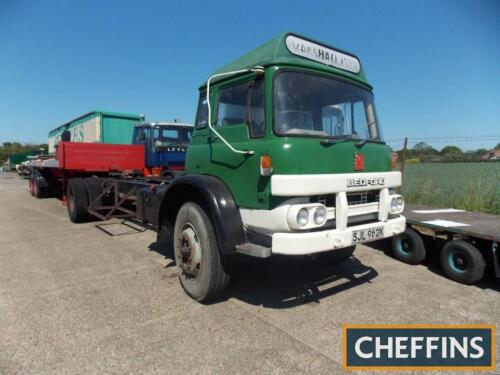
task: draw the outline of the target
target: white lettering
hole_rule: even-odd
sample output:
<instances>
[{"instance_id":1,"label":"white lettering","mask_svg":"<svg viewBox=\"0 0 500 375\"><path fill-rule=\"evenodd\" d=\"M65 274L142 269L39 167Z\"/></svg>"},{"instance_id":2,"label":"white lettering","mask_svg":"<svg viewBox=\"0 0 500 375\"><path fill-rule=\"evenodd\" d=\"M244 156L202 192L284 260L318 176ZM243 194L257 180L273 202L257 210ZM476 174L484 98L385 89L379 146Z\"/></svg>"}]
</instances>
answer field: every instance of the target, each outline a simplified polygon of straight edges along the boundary
<instances>
[{"instance_id":1,"label":"white lettering","mask_svg":"<svg viewBox=\"0 0 500 375\"><path fill-rule=\"evenodd\" d=\"M387 351L387 358L393 358L393 337L388 337L387 340L387 344L382 344L381 342L381 338L376 336L375 341L375 354L376 358L380 358L381 356L381 351L383 350Z\"/></svg>"},{"instance_id":2,"label":"white lettering","mask_svg":"<svg viewBox=\"0 0 500 375\"><path fill-rule=\"evenodd\" d=\"M438 342L440 338L436 337L427 337L426 340L426 344L427 348L426 353L426 358L431 358L432 356L432 351L436 349L438 349L438 345L434 345L433 342Z\"/></svg>"},{"instance_id":3,"label":"white lettering","mask_svg":"<svg viewBox=\"0 0 500 375\"><path fill-rule=\"evenodd\" d=\"M411 337L411 358L416 358L416 352L417 350L421 350L423 347L422 342L423 344L424 338L422 337ZM420 345L416 343L419 342L420 344Z\"/></svg>"},{"instance_id":4,"label":"white lettering","mask_svg":"<svg viewBox=\"0 0 500 375\"><path fill-rule=\"evenodd\" d=\"M470 358L472 358L476 359L477 358L481 358L484 354L484 350L482 347L482 346L476 344L476 342L482 342L484 338L480 337L473 337L470 342L470 346L478 353L474 353L470 352L469 354Z\"/></svg>"},{"instance_id":5,"label":"white lettering","mask_svg":"<svg viewBox=\"0 0 500 375\"><path fill-rule=\"evenodd\" d=\"M406 342L405 343L408 341L408 337L396 337L395 340L395 358L408 358L409 355L406 353L402 353L402 350L404 350L408 348L408 346L407 345L403 345L402 342Z\"/></svg>"},{"instance_id":6,"label":"white lettering","mask_svg":"<svg viewBox=\"0 0 500 375\"><path fill-rule=\"evenodd\" d=\"M450 337L450 358L455 358L455 350L457 349L464 358L468 358L467 339L468 338L464 337L461 345L455 337Z\"/></svg>"},{"instance_id":7,"label":"white lettering","mask_svg":"<svg viewBox=\"0 0 500 375\"><path fill-rule=\"evenodd\" d=\"M358 356L365 359L373 358L373 353L365 353L362 351L361 350L361 344L364 342L372 342L372 338L367 336L365 336L358 339L355 344L355 351Z\"/></svg>"},{"instance_id":8,"label":"white lettering","mask_svg":"<svg viewBox=\"0 0 500 375\"><path fill-rule=\"evenodd\" d=\"M285 42L288 49L291 53L306 58L337 68L351 72L358 74L360 71L360 63L357 58L315 43L292 35L288 35Z\"/></svg>"}]
</instances>

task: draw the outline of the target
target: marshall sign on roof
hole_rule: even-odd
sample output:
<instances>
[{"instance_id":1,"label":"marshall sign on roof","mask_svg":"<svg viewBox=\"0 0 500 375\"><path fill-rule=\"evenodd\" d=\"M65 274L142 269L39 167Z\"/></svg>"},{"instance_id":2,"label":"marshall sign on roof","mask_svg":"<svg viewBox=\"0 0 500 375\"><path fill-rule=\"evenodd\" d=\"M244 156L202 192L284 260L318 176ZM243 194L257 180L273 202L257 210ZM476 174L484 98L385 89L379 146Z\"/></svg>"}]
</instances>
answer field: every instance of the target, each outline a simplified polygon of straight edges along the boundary
<instances>
[{"instance_id":1,"label":"marshall sign on roof","mask_svg":"<svg viewBox=\"0 0 500 375\"><path fill-rule=\"evenodd\" d=\"M340 69L358 74L360 71L360 64L358 59L352 56L315 43L289 34L286 38L286 45L289 51L293 54Z\"/></svg>"}]
</instances>

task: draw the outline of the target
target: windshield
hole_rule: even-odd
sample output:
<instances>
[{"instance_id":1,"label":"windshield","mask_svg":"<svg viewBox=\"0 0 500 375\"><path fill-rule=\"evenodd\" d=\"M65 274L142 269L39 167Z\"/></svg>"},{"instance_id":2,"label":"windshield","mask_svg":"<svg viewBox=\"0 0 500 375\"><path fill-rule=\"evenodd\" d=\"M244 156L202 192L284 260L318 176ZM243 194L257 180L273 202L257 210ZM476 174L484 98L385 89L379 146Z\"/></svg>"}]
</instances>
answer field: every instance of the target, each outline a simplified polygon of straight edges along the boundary
<instances>
[{"instance_id":1,"label":"windshield","mask_svg":"<svg viewBox=\"0 0 500 375\"><path fill-rule=\"evenodd\" d=\"M324 76L295 71L286 71L278 74L275 80L275 111L274 120L275 132L280 135L294 135L319 137L350 138L364 140L382 141L382 137L378 128L373 100L373 94L369 91L358 86Z\"/></svg>"},{"instance_id":2,"label":"windshield","mask_svg":"<svg viewBox=\"0 0 500 375\"><path fill-rule=\"evenodd\" d=\"M158 126L153 128L153 139L156 146L166 147L171 146L188 146L191 140L191 135L193 130L192 127L170 126Z\"/></svg>"}]
</instances>

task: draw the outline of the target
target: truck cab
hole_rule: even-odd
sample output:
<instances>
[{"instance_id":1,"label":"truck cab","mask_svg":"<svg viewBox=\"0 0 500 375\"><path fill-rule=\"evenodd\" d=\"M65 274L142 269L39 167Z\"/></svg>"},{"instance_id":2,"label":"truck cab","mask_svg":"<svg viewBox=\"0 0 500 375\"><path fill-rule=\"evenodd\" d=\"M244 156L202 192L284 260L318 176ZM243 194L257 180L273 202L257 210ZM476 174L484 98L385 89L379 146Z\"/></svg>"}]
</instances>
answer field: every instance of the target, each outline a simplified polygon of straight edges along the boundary
<instances>
[{"instance_id":1,"label":"truck cab","mask_svg":"<svg viewBox=\"0 0 500 375\"><path fill-rule=\"evenodd\" d=\"M200 87L195 127L177 123L140 124L135 128L134 143L146 145L146 162L151 174L157 175L161 168L175 169L185 165L185 173L175 175L165 169L157 178L137 178L109 175L102 178L72 179L68 185L68 211L73 222L85 220L88 213L102 219L132 216L157 227L159 245L166 254L173 250L181 284L187 293L198 302L216 298L229 282L233 263L231 259L242 254L263 258L275 255L300 256L329 264L341 262L351 256L357 244L394 236L405 230L404 201L397 191L401 183L401 173L393 170L390 149L384 142L374 103L373 89L367 80L359 59L352 54L293 33L284 33L262 46L213 73ZM101 204L103 194L108 196L116 205ZM121 164L129 158L120 158Z\"/></svg>"},{"instance_id":2,"label":"truck cab","mask_svg":"<svg viewBox=\"0 0 500 375\"><path fill-rule=\"evenodd\" d=\"M214 73L200 88L197 116L186 166L187 173L210 175L220 180L231 192L249 242L257 243L258 247L246 246L246 250L259 256L272 254L305 255L324 253L334 254L338 249L350 249L343 253L350 255L356 244L396 235L404 230L403 199L395 190L401 185L401 173L392 170L391 151L385 143L375 109L373 90L367 80L359 59L352 54L292 33L283 34Z\"/></svg>"},{"instance_id":3,"label":"truck cab","mask_svg":"<svg viewBox=\"0 0 500 375\"><path fill-rule=\"evenodd\" d=\"M157 122L137 124L134 128L133 137L133 144L145 145L145 160L146 166L144 172L145 176L154 175L159 175L164 170L184 170L185 166L186 152L190 143L193 126L190 124L174 121L176 122Z\"/></svg>"}]
</instances>

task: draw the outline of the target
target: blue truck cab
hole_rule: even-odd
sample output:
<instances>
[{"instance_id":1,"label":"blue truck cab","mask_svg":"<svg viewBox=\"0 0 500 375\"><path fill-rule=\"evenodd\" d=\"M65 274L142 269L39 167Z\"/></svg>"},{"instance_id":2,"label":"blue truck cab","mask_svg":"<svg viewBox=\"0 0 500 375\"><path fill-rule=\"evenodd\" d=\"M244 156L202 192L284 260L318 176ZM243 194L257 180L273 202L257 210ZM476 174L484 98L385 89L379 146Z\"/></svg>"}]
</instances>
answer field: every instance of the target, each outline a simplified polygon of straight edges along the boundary
<instances>
[{"instance_id":1,"label":"blue truck cab","mask_svg":"<svg viewBox=\"0 0 500 375\"><path fill-rule=\"evenodd\" d=\"M142 123L138 124L134 127L133 140L133 144L141 144L145 146L145 168L144 173L146 176L150 175L157 176L161 175L164 170L184 170L185 166L186 152L191 141L191 137L194 127L190 124L175 121L173 122L162 122Z\"/></svg>"}]
</instances>

